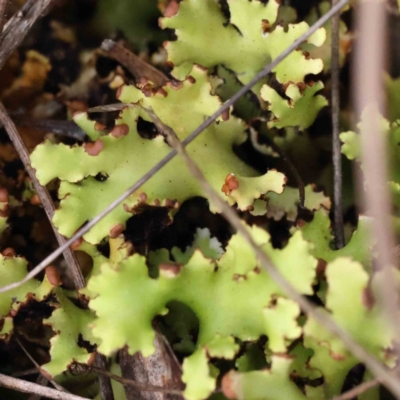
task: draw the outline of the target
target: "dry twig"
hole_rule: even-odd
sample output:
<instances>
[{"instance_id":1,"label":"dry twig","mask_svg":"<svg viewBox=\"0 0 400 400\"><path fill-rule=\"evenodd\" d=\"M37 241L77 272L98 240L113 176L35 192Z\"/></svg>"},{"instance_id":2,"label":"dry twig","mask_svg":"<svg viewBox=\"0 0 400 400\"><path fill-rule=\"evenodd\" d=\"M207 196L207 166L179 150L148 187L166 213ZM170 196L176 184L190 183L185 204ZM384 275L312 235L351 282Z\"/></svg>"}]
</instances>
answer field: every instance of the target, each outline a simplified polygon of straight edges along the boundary
<instances>
[{"instance_id":1,"label":"dry twig","mask_svg":"<svg viewBox=\"0 0 400 400\"><path fill-rule=\"evenodd\" d=\"M3 124L7 132L9 137L18 153L32 181L34 187L39 197L48 218L50 222L59 245L62 246L66 243L66 239L59 233L52 223L52 219L54 214L55 208L48 190L40 184L36 177L35 172L30 163L29 153L13 122L9 117L7 112L1 102L0 104L0 120ZM64 256L73 276L76 288L81 288L85 287L85 281L78 263L73 251L68 247L64 249Z\"/></svg>"},{"instance_id":2,"label":"dry twig","mask_svg":"<svg viewBox=\"0 0 400 400\"><path fill-rule=\"evenodd\" d=\"M0 386L6 388L14 390L25 393L33 393L45 397L52 399L61 400L90 400L79 396L49 388L37 384L11 377L6 375L0 374Z\"/></svg>"},{"instance_id":3,"label":"dry twig","mask_svg":"<svg viewBox=\"0 0 400 400\"><path fill-rule=\"evenodd\" d=\"M43 375L39 374L36 380L36 384L39 385L43 386L47 386L48 382L48 381ZM38 394L31 394L31 396L29 396L28 400L40 400L42 396Z\"/></svg>"},{"instance_id":4,"label":"dry twig","mask_svg":"<svg viewBox=\"0 0 400 400\"><path fill-rule=\"evenodd\" d=\"M12 53L20 44L32 26L46 9L52 0L28 0L14 16L7 22L0 37L0 71L8 58Z\"/></svg>"},{"instance_id":5,"label":"dry twig","mask_svg":"<svg viewBox=\"0 0 400 400\"><path fill-rule=\"evenodd\" d=\"M339 86L340 79L339 52L339 35L340 13L338 13L332 17L332 35L331 58L331 81L332 87L331 98L332 120L332 158L334 174L333 208L334 214L334 219L333 224L335 236L336 249L341 249L344 245L343 209L342 204L342 175L341 152L341 144L339 136L340 91ZM339 0L332 0L332 6L336 5Z\"/></svg>"},{"instance_id":6,"label":"dry twig","mask_svg":"<svg viewBox=\"0 0 400 400\"><path fill-rule=\"evenodd\" d=\"M344 393L338 396L336 396L331 400L350 400L356 398L363 393L376 386L380 384L380 381L377 379L373 379L371 380L363 383Z\"/></svg>"},{"instance_id":7,"label":"dry twig","mask_svg":"<svg viewBox=\"0 0 400 400\"><path fill-rule=\"evenodd\" d=\"M21 348L25 354L35 366L41 377L42 376L46 381L50 381L55 388L60 391L67 392L67 390L62 387L62 386L58 384L52 379L50 379L44 375L43 371L40 367L40 366L30 354L27 350L22 344L18 338L16 340L18 344Z\"/></svg>"},{"instance_id":8,"label":"dry twig","mask_svg":"<svg viewBox=\"0 0 400 400\"><path fill-rule=\"evenodd\" d=\"M141 78L146 78L153 82L157 86L164 86L168 80L168 79L163 73L141 59L136 55L130 51L114 41L109 39L107 39L102 42L101 49L108 54L107 55L120 63L130 71L138 83Z\"/></svg>"}]
</instances>

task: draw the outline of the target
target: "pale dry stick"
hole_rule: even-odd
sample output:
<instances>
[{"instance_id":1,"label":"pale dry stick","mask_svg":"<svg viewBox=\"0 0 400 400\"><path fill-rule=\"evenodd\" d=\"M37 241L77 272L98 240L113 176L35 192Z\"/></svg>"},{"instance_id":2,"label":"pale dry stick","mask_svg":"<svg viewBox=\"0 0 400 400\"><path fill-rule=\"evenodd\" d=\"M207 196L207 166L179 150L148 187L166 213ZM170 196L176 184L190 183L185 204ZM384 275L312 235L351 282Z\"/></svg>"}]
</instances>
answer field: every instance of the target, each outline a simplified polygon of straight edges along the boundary
<instances>
[{"instance_id":1,"label":"pale dry stick","mask_svg":"<svg viewBox=\"0 0 400 400\"><path fill-rule=\"evenodd\" d=\"M0 0L0 34L1 36L1 32L2 33L5 21L5 17L6 17L5 13L7 5L7 4L9 0Z\"/></svg>"},{"instance_id":2,"label":"pale dry stick","mask_svg":"<svg viewBox=\"0 0 400 400\"><path fill-rule=\"evenodd\" d=\"M10 119L6 110L0 101L0 120L3 124L8 135L20 157L38 195L55 234L57 240L60 246L62 246L66 243L66 239L57 231L52 222L53 215L55 210L54 205L48 190L39 183L34 170L31 165L28 151L12 120ZM68 247L64 249L64 256L68 266L73 276L74 282L77 289L85 287L85 281L75 255L71 248Z\"/></svg>"},{"instance_id":3,"label":"pale dry stick","mask_svg":"<svg viewBox=\"0 0 400 400\"><path fill-rule=\"evenodd\" d=\"M183 393L182 391L163 387L159 386L155 386L142 383L121 377L103 369L93 366L89 368L98 373L108 377L124 385L132 386L140 391L151 392L158 392L173 395L182 395Z\"/></svg>"},{"instance_id":4,"label":"pale dry stick","mask_svg":"<svg viewBox=\"0 0 400 400\"><path fill-rule=\"evenodd\" d=\"M334 190L333 191L333 203L334 219L333 223L335 238L335 244L337 249L341 248L345 245L344 236L343 216L342 195L342 175L341 152L341 144L339 136L340 91L339 85L340 79L339 50L340 36L339 38L340 12L333 16L331 21L332 25L331 64L331 83L332 89L331 93L332 127L332 154ZM332 0L332 6L336 5L339 0Z\"/></svg>"},{"instance_id":5,"label":"pale dry stick","mask_svg":"<svg viewBox=\"0 0 400 400\"><path fill-rule=\"evenodd\" d=\"M69 393L61 392L57 390L33 383L15 378L6 375L0 374L0 386L6 388L25 393L33 393L45 397L52 399L59 400L90 400L90 399L75 395Z\"/></svg>"},{"instance_id":6,"label":"pale dry stick","mask_svg":"<svg viewBox=\"0 0 400 400\"><path fill-rule=\"evenodd\" d=\"M338 396L336 396L331 400L350 400L356 398L360 395L366 392L370 389L374 387L375 387L381 383L379 379L372 379L357 386L353 388Z\"/></svg>"},{"instance_id":7,"label":"pale dry stick","mask_svg":"<svg viewBox=\"0 0 400 400\"><path fill-rule=\"evenodd\" d=\"M48 381L43 375L39 374L36 380L36 384L43 386L47 386L48 382ZM29 400L41 400L42 396L38 394L31 394L28 399Z\"/></svg>"},{"instance_id":8,"label":"pale dry stick","mask_svg":"<svg viewBox=\"0 0 400 400\"><path fill-rule=\"evenodd\" d=\"M34 277L59 256L62 252L94 227L100 221L111 212L127 198L138 189L177 155L176 150L173 150L145 174L120 196L116 199L105 209L81 228L63 245L54 251L33 269L21 280L2 287L0 287L0 293L6 292L22 285ZM202 132L212 124L217 118L231 107L236 101L256 84L260 80L269 74L284 59L294 50L318 29L323 25L337 12L348 3L349 0L340 0L338 4L333 7L316 22L275 59L253 78L249 83L244 86L233 96L218 109L213 115L208 118L185 139L182 143L183 147L187 145L191 142ZM127 107L132 107L133 105L122 104L119 109Z\"/></svg>"},{"instance_id":9,"label":"pale dry stick","mask_svg":"<svg viewBox=\"0 0 400 400\"><path fill-rule=\"evenodd\" d=\"M65 389L60 385L56 383L53 379L49 379L49 377L45 376L40 366L30 354L27 350L22 344L18 338L16 340L18 344L21 348L25 354L35 366L37 370L37 372L47 380L51 382L51 383L56 389L60 391L67 392L67 390Z\"/></svg>"},{"instance_id":10,"label":"pale dry stick","mask_svg":"<svg viewBox=\"0 0 400 400\"><path fill-rule=\"evenodd\" d=\"M168 79L163 73L141 59L136 55L121 45L110 39L106 39L101 43L101 48L107 55L120 63L128 69L138 82L143 77L147 78L157 86L163 86L167 83Z\"/></svg>"},{"instance_id":11,"label":"pale dry stick","mask_svg":"<svg viewBox=\"0 0 400 400\"><path fill-rule=\"evenodd\" d=\"M20 44L32 26L46 9L52 0L28 0L14 16L7 23L0 37L0 71L8 58L12 53Z\"/></svg>"},{"instance_id":12,"label":"pale dry stick","mask_svg":"<svg viewBox=\"0 0 400 400\"><path fill-rule=\"evenodd\" d=\"M195 177L206 196L223 215L232 226L247 242L255 253L261 265L288 297L298 303L303 312L312 317L326 329L342 340L347 349L353 353L360 361L364 363L371 372L378 378L400 399L400 382L397 378L390 374L386 367L375 357L371 355L331 318L329 314L316 307L305 297L298 293L291 283L285 279L272 263L266 254L259 245L257 245L253 238L234 210L230 207L212 187L208 182L200 169L193 159L189 156L185 148L178 139L174 131L162 123L152 109L145 109L160 132L162 132L171 146L175 149L182 158L193 177Z\"/></svg>"},{"instance_id":13,"label":"pale dry stick","mask_svg":"<svg viewBox=\"0 0 400 400\"><path fill-rule=\"evenodd\" d=\"M355 48L353 70L353 89L356 112L359 118L364 111L361 129L361 159L365 181L365 197L363 201L368 214L372 217L371 241L376 243L376 269L382 272L382 277L376 284L376 291L377 299L383 306L383 310L396 338L400 339L400 316L398 306L399 287L394 268L397 264L394 256L395 240L392 229L391 214L391 201L387 184L388 180L388 173L386 143L386 137L381 130L381 116L378 110L384 108L383 72L385 65L385 39L386 17L385 2L381 0L361 0L356 9L356 27L359 32L358 44ZM363 177L357 176L360 182ZM396 353L400 355L398 348ZM368 106L368 111L364 108Z\"/></svg>"}]
</instances>

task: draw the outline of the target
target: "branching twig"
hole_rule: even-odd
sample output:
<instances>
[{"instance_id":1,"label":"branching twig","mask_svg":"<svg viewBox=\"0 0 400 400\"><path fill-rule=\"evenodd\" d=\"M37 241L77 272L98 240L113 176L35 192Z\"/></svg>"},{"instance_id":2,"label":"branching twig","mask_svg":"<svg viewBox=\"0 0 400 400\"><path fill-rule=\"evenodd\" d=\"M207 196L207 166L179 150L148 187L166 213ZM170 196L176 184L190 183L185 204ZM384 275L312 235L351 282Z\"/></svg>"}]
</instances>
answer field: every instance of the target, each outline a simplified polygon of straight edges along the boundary
<instances>
[{"instance_id":1,"label":"branching twig","mask_svg":"<svg viewBox=\"0 0 400 400\"><path fill-rule=\"evenodd\" d=\"M9 137L20 157L39 197L44 209L53 229L55 235L60 246L62 246L66 243L66 239L59 233L52 223L52 219L55 211L54 205L47 189L40 185L39 181L37 180L35 172L30 163L29 153L13 122L9 117L7 112L1 102L0 104L0 120L3 124L7 132ZM78 263L73 251L68 246L64 250L64 256L73 276L76 288L83 288L85 285L85 281Z\"/></svg>"},{"instance_id":2,"label":"branching twig","mask_svg":"<svg viewBox=\"0 0 400 400\"><path fill-rule=\"evenodd\" d=\"M12 53L20 44L34 23L46 9L52 0L28 0L14 16L7 23L0 37L0 71L8 58Z\"/></svg>"},{"instance_id":3,"label":"branching twig","mask_svg":"<svg viewBox=\"0 0 400 400\"><path fill-rule=\"evenodd\" d=\"M27 350L22 344L18 338L16 340L18 344L21 348L25 354L35 366L40 375L44 377L47 380L45 381L50 381L55 388L60 391L67 392L67 390L62 387L62 386L58 384L52 379L50 379L44 375L40 366L34 359Z\"/></svg>"},{"instance_id":4,"label":"branching twig","mask_svg":"<svg viewBox=\"0 0 400 400\"><path fill-rule=\"evenodd\" d=\"M107 55L120 63L128 69L138 82L141 78L146 77L156 85L160 87L165 85L168 79L163 73L141 59L133 53L119 44L112 40L107 39L102 42L101 49L108 54Z\"/></svg>"},{"instance_id":5,"label":"branching twig","mask_svg":"<svg viewBox=\"0 0 400 400\"><path fill-rule=\"evenodd\" d=\"M339 43L340 39L339 35L340 17L340 12L332 17L332 35L331 58L331 83L332 87L331 94L332 126L332 157L334 176L333 199L334 222L333 224L335 236L335 244L337 249L343 248L344 244L343 209L342 204L342 175L341 152L341 144L339 136L340 91L339 84L340 81L339 76L340 72L339 59ZM332 0L332 6L336 5L339 0Z\"/></svg>"},{"instance_id":6,"label":"branching twig","mask_svg":"<svg viewBox=\"0 0 400 400\"><path fill-rule=\"evenodd\" d=\"M0 374L0 386L6 388L14 390L25 393L34 393L51 399L62 400L90 400L79 396L68 393L62 392L33 383L15 378L6 375Z\"/></svg>"},{"instance_id":7,"label":"branching twig","mask_svg":"<svg viewBox=\"0 0 400 400\"><path fill-rule=\"evenodd\" d=\"M81 228L63 245L49 255L20 281L1 287L0 288L0 293L8 291L20 286L38 274L60 255L66 249L90 230L128 197L137 190L155 174L160 170L171 160L177 155L176 150L173 150L137 181L127 190L99 214ZM222 113L230 108L236 101L256 84L260 80L266 76L284 59L294 50L318 29L322 26L337 12L348 3L348 0L340 0L338 4L330 10L315 23L302 35L295 41L274 60L253 78L249 83L244 86L233 96L226 102L211 116L207 119L181 143L184 147L191 142L202 132L212 124Z\"/></svg>"},{"instance_id":8,"label":"branching twig","mask_svg":"<svg viewBox=\"0 0 400 400\"><path fill-rule=\"evenodd\" d=\"M385 366L380 363L378 359L371 355L360 345L330 317L327 313L316 307L296 290L290 282L285 279L281 273L277 270L261 247L257 245L253 238L236 213L221 197L210 185L197 165L187 153L186 150L172 129L163 124L151 109L145 109L160 132L166 136L168 142L178 153L182 158L192 175L194 176L207 197L222 213L230 224L236 229L249 244L256 255L261 265L289 298L297 302L302 310L310 316L311 316L327 330L335 335L342 340L345 345L356 357L366 365L371 372L393 391L400 398L400 383L398 379L389 374Z\"/></svg>"}]
</instances>

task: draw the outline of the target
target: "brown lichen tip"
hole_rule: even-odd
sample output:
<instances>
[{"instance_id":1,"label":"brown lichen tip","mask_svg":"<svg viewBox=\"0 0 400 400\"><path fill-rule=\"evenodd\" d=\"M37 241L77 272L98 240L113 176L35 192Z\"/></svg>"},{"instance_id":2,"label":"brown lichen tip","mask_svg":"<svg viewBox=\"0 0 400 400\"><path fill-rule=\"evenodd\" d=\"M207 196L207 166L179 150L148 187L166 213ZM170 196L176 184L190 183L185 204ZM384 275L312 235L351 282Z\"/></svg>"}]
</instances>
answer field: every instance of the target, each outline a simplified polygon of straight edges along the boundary
<instances>
[{"instance_id":1,"label":"brown lichen tip","mask_svg":"<svg viewBox=\"0 0 400 400\"><path fill-rule=\"evenodd\" d=\"M229 399L237 399L237 395L236 391L234 387L235 377L235 371L229 371L228 373L224 375L221 381L221 389L224 396Z\"/></svg>"},{"instance_id":2,"label":"brown lichen tip","mask_svg":"<svg viewBox=\"0 0 400 400\"><path fill-rule=\"evenodd\" d=\"M172 278L178 275L182 267L182 264L164 263L163 263L159 265L159 270L161 275L167 278Z\"/></svg>"},{"instance_id":3,"label":"brown lichen tip","mask_svg":"<svg viewBox=\"0 0 400 400\"><path fill-rule=\"evenodd\" d=\"M183 83L179 81L175 80L170 80L172 81L167 82L167 86L171 87L172 89L177 90L181 89L183 87Z\"/></svg>"},{"instance_id":4,"label":"brown lichen tip","mask_svg":"<svg viewBox=\"0 0 400 400\"><path fill-rule=\"evenodd\" d=\"M60 276L55 266L49 266L45 268L45 273L48 280L51 284L53 286L60 286L62 283Z\"/></svg>"},{"instance_id":5,"label":"brown lichen tip","mask_svg":"<svg viewBox=\"0 0 400 400\"><path fill-rule=\"evenodd\" d=\"M168 95L168 93L162 88L160 88L156 91L156 95L159 95L163 97L167 97Z\"/></svg>"},{"instance_id":6,"label":"brown lichen tip","mask_svg":"<svg viewBox=\"0 0 400 400\"><path fill-rule=\"evenodd\" d=\"M112 228L110 230L110 237L112 238L116 238L123 232L124 228L125 227L121 224L117 224Z\"/></svg>"},{"instance_id":7,"label":"brown lichen tip","mask_svg":"<svg viewBox=\"0 0 400 400\"><path fill-rule=\"evenodd\" d=\"M125 85L123 85L119 87L116 92L116 97L118 100L121 95L123 90L123 89Z\"/></svg>"},{"instance_id":8,"label":"brown lichen tip","mask_svg":"<svg viewBox=\"0 0 400 400\"><path fill-rule=\"evenodd\" d=\"M5 188L0 188L0 202L5 203L9 201L9 194L7 189Z\"/></svg>"},{"instance_id":9,"label":"brown lichen tip","mask_svg":"<svg viewBox=\"0 0 400 400\"><path fill-rule=\"evenodd\" d=\"M105 125L101 123L96 121L94 125L94 129L97 131L103 131L107 128L106 127Z\"/></svg>"},{"instance_id":10,"label":"brown lichen tip","mask_svg":"<svg viewBox=\"0 0 400 400\"><path fill-rule=\"evenodd\" d=\"M270 32L271 30L271 25L269 21L270 20L264 19L262 21L262 32L265 34Z\"/></svg>"},{"instance_id":11,"label":"brown lichen tip","mask_svg":"<svg viewBox=\"0 0 400 400\"><path fill-rule=\"evenodd\" d=\"M193 84L196 83L196 79L192 76L190 74L187 78L188 81Z\"/></svg>"},{"instance_id":12,"label":"brown lichen tip","mask_svg":"<svg viewBox=\"0 0 400 400\"><path fill-rule=\"evenodd\" d=\"M224 111L221 115L222 120L225 121L229 120L230 114L230 110L228 109Z\"/></svg>"},{"instance_id":13,"label":"brown lichen tip","mask_svg":"<svg viewBox=\"0 0 400 400\"><path fill-rule=\"evenodd\" d=\"M84 147L85 151L91 156L96 156L101 152L104 147L104 144L102 140L98 139L94 142L90 142L85 144Z\"/></svg>"},{"instance_id":14,"label":"brown lichen tip","mask_svg":"<svg viewBox=\"0 0 400 400\"><path fill-rule=\"evenodd\" d=\"M93 365L95 361L96 357L96 352L93 352L92 354L91 352L88 360L88 361L85 363L89 366Z\"/></svg>"},{"instance_id":15,"label":"brown lichen tip","mask_svg":"<svg viewBox=\"0 0 400 400\"><path fill-rule=\"evenodd\" d=\"M168 5L164 11L164 17L166 17L168 18L173 16L177 14L179 10L179 4L174 0L172 0Z\"/></svg>"},{"instance_id":16,"label":"brown lichen tip","mask_svg":"<svg viewBox=\"0 0 400 400\"><path fill-rule=\"evenodd\" d=\"M129 133L129 126L126 124L118 124L120 125L116 125L111 131L111 135L116 138L119 138L125 136Z\"/></svg>"},{"instance_id":17,"label":"brown lichen tip","mask_svg":"<svg viewBox=\"0 0 400 400\"><path fill-rule=\"evenodd\" d=\"M144 203L147 201L147 194L143 192L143 194L142 192L139 196L140 201Z\"/></svg>"},{"instance_id":18,"label":"brown lichen tip","mask_svg":"<svg viewBox=\"0 0 400 400\"><path fill-rule=\"evenodd\" d=\"M33 205L40 205L41 203L41 201L38 195L39 194L34 194L30 200L30 203Z\"/></svg>"},{"instance_id":19,"label":"brown lichen tip","mask_svg":"<svg viewBox=\"0 0 400 400\"><path fill-rule=\"evenodd\" d=\"M70 247L72 250L76 250L80 247L83 242L83 238L81 237L79 238L72 243Z\"/></svg>"},{"instance_id":20,"label":"brown lichen tip","mask_svg":"<svg viewBox=\"0 0 400 400\"><path fill-rule=\"evenodd\" d=\"M15 256L15 250L13 248L9 247L10 248L7 248L2 251L2 255L5 257L6 257L10 258Z\"/></svg>"},{"instance_id":21,"label":"brown lichen tip","mask_svg":"<svg viewBox=\"0 0 400 400\"><path fill-rule=\"evenodd\" d=\"M228 174L226 178L225 177L225 182L221 190L224 194L229 195L231 192L239 187L239 183L235 176L232 174Z\"/></svg>"}]
</instances>

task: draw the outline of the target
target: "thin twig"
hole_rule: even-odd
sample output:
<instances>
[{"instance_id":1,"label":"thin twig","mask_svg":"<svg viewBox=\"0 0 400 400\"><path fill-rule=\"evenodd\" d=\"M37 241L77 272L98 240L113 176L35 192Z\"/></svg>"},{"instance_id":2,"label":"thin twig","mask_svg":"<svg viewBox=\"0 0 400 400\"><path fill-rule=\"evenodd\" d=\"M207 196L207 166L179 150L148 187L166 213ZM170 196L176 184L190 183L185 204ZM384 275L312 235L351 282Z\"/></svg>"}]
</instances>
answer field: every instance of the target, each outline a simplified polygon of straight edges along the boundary
<instances>
[{"instance_id":1,"label":"thin twig","mask_svg":"<svg viewBox=\"0 0 400 400\"><path fill-rule=\"evenodd\" d=\"M0 37L0 71L8 58L12 53L20 44L32 26L46 9L52 0L28 0L14 16L7 23Z\"/></svg>"},{"instance_id":2,"label":"thin twig","mask_svg":"<svg viewBox=\"0 0 400 400\"><path fill-rule=\"evenodd\" d=\"M392 229L391 208L391 201L388 185L388 153L386 149L386 135L382 133L380 113L384 107L384 92L382 74L385 66L386 16L385 3L380 0L366 0L358 3L356 10L356 23L359 33L359 39L354 53L353 78L354 85L353 89L356 112L359 118L363 112L363 118L361 126L361 146L362 150L361 159L365 181L365 195L363 199L367 212L372 218L371 243L376 244L376 268L381 274L381 279L377 280L374 294L377 302L383 305L383 311L392 329L395 338L400 338L400 317L398 305L399 293L399 287L395 269L397 264L393 250L395 246L395 239ZM358 179L360 183L362 178L359 174ZM400 355L397 347L397 355Z\"/></svg>"},{"instance_id":3,"label":"thin twig","mask_svg":"<svg viewBox=\"0 0 400 400\"><path fill-rule=\"evenodd\" d=\"M59 245L62 246L66 243L66 239L57 231L52 222L53 215L55 210L53 202L47 189L41 185L37 179L35 172L30 163L29 153L24 143L15 126L1 102L0 103L0 120L3 124L7 132L9 137L20 157L39 197L48 218L50 222ZM68 246L64 250L64 257L72 273L75 285L77 289L85 287L85 281L74 253Z\"/></svg>"},{"instance_id":4,"label":"thin twig","mask_svg":"<svg viewBox=\"0 0 400 400\"><path fill-rule=\"evenodd\" d=\"M41 119L19 118L13 118L17 126L29 127L51 133L57 135L66 137L74 139L78 141L84 141L86 137L86 133L73 121L59 120Z\"/></svg>"},{"instance_id":5,"label":"thin twig","mask_svg":"<svg viewBox=\"0 0 400 400\"><path fill-rule=\"evenodd\" d=\"M0 287L0 293L6 292L22 285L34 277L53 261L67 248L84 235L119 205L128 197L137 190L155 174L177 155L176 150L173 150L145 174L120 196L99 214L81 228L68 240L64 244L54 251L33 269L21 280L5 286ZM332 16L348 3L348 0L341 0L339 3L325 14L275 59L259 73L249 83L244 86L233 96L226 102L211 116L207 119L181 143L184 147L191 142L202 132L212 124L223 112L227 110L243 95L255 85L258 81L266 76L284 59L303 42L330 19Z\"/></svg>"},{"instance_id":6,"label":"thin twig","mask_svg":"<svg viewBox=\"0 0 400 400\"><path fill-rule=\"evenodd\" d=\"M36 384L43 386L47 386L48 382L48 378L47 380L43 375L39 374L36 380ZM38 394L31 394L28 399L29 400L40 400L42 396Z\"/></svg>"},{"instance_id":7,"label":"thin twig","mask_svg":"<svg viewBox=\"0 0 400 400\"><path fill-rule=\"evenodd\" d=\"M65 389L60 385L56 383L53 379L49 379L48 377L43 374L43 371L40 366L30 354L27 350L22 344L18 338L16 340L18 344L21 348L25 354L35 366L40 375L44 377L47 380L45 381L50 381L55 388L60 391L67 392L69 392Z\"/></svg>"},{"instance_id":8,"label":"thin twig","mask_svg":"<svg viewBox=\"0 0 400 400\"><path fill-rule=\"evenodd\" d=\"M22 377L26 376L33 375L37 374L38 372L36 368L31 368L31 369L20 371L15 372L11 375L14 377Z\"/></svg>"},{"instance_id":9,"label":"thin twig","mask_svg":"<svg viewBox=\"0 0 400 400\"><path fill-rule=\"evenodd\" d=\"M114 395L113 390L111 384L110 378L106 373L102 373L98 375L100 390L102 400L114 400ZM104 372L108 372L107 369L107 362L105 356L98 353L97 352L95 362L95 368Z\"/></svg>"},{"instance_id":10,"label":"thin twig","mask_svg":"<svg viewBox=\"0 0 400 400\"><path fill-rule=\"evenodd\" d=\"M25 393L34 393L51 399L62 400L90 400L86 398L68 393L63 392L50 388L45 387L41 385L11 377L6 375L0 374L0 386L6 388L14 390Z\"/></svg>"},{"instance_id":11,"label":"thin twig","mask_svg":"<svg viewBox=\"0 0 400 400\"><path fill-rule=\"evenodd\" d=\"M142 78L146 77L156 85L160 87L165 85L168 79L163 73L141 59L136 55L121 45L110 39L105 39L101 45L101 49L110 57L114 59L127 68L135 78L137 82Z\"/></svg>"},{"instance_id":12,"label":"thin twig","mask_svg":"<svg viewBox=\"0 0 400 400\"><path fill-rule=\"evenodd\" d=\"M338 396L336 396L331 400L350 400L355 398L372 388L375 387L381 383L379 379L373 379L371 380L363 383Z\"/></svg>"},{"instance_id":13,"label":"thin twig","mask_svg":"<svg viewBox=\"0 0 400 400\"><path fill-rule=\"evenodd\" d=\"M0 36L1 34L2 33L5 21L5 17L6 17L5 13L8 1L9 0L0 0Z\"/></svg>"},{"instance_id":14,"label":"thin twig","mask_svg":"<svg viewBox=\"0 0 400 400\"><path fill-rule=\"evenodd\" d=\"M93 371L108 377L124 385L128 385L133 387L141 391L154 392L160 392L173 395L182 395L182 391L173 389L166 388L159 386L148 385L135 381L121 377L110 372L94 366L92 366L91 369Z\"/></svg>"},{"instance_id":15,"label":"thin twig","mask_svg":"<svg viewBox=\"0 0 400 400\"><path fill-rule=\"evenodd\" d=\"M172 129L163 124L151 109L145 109L160 132L164 133L169 143L178 153L181 156L192 175L194 176L207 197L222 213L226 219L242 236L248 243L256 255L261 265L271 277L281 288L288 297L298 303L301 309L307 314L311 316L327 330L340 338L346 347L362 362L367 366L369 370L387 386L396 395L400 397L400 383L397 378L389 374L387 368L375 357L371 355L331 318L328 313L316 307L305 297L300 294L293 286L290 282L285 279L272 263L266 254L259 245L257 245L253 238L234 210L230 207L212 187L208 182L200 169L186 151L185 147L181 143Z\"/></svg>"},{"instance_id":16,"label":"thin twig","mask_svg":"<svg viewBox=\"0 0 400 400\"><path fill-rule=\"evenodd\" d=\"M339 40L340 12L333 16L331 21L332 27L331 62L331 87L332 85L331 96L332 124L332 154L334 186L333 191L333 204L334 218L333 225L335 237L335 244L337 249L341 248L345 245L344 236L343 216L342 197L342 175L341 152L341 144L339 136L340 91L339 85L340 79L339 50ZM338 0L332 0L332 6L337 4Z\"/></svg>"}]
</instances>

